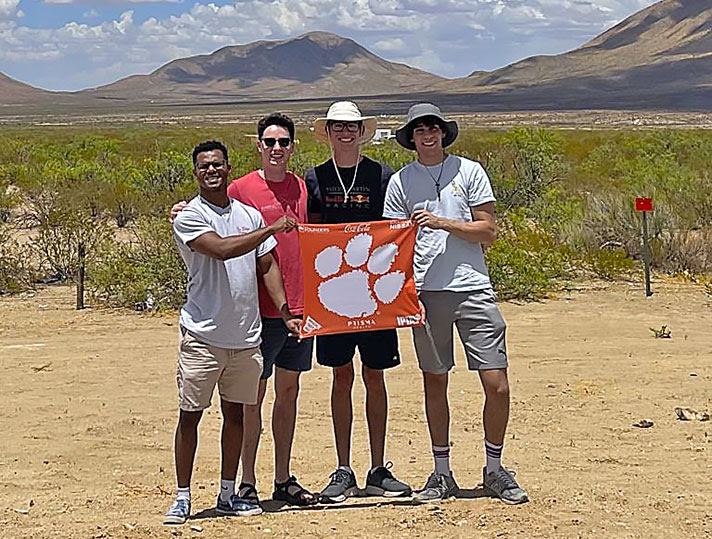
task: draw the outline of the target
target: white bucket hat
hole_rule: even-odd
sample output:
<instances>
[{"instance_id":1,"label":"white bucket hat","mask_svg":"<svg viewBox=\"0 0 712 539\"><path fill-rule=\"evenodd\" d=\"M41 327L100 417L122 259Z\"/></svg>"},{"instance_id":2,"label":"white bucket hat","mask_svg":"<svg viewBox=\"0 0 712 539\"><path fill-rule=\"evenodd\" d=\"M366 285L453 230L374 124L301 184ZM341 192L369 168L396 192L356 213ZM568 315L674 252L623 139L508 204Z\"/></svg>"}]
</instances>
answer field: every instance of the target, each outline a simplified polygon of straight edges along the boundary
<instances>
[{"instance_id":1,"label":"white bucket hat","mask_svg":"<svg viewBox=\"0 0 712 539\"><path fill-rule=\"evenodd\" d=\"M371 116L362 116L360 111L355 103L348 101L340 101L332 104L329 108L325 117L316 119L314 123L314 135L318 140L328 143L329 139L326 127L328 121L357 122L363 122L364 128L364 133L359 139L359 144L364 144L372 139L376 131L377 121L375 117Z\"/></svg>"}]
</instances>

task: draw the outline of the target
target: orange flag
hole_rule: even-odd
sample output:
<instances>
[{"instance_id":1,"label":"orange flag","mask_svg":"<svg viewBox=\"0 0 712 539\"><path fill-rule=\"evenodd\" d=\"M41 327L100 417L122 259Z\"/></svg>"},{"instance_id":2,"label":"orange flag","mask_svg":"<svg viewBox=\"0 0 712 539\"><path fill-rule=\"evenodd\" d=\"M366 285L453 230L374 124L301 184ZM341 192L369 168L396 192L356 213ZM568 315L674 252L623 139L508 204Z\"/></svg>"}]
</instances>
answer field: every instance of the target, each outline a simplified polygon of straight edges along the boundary
<instances>
[{"instance_id":1,"label":"orange flag","mask_svg":"<svg viewBox=\"0 0 712 539\"><path fill-rule=\"evenodd\" d=\"M413 277L413 255L417 224L410 220L389 220L363 223L323 224L302 224L298 226L300 246L304 272L304 320L301 333L302 337L370 330L389 329L423 324Z\"/></svg>"}]
</instances>

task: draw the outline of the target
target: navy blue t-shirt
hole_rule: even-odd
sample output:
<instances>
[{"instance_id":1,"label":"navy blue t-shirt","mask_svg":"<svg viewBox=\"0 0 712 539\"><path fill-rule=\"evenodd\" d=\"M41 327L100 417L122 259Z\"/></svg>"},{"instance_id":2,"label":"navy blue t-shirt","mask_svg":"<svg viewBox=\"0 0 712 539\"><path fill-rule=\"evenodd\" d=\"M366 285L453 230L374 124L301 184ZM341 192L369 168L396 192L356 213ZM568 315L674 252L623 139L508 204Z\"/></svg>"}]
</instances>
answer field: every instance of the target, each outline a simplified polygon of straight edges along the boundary
<instances>
[{"instance_id":1,"label":"navy blue t-shirt","mask_svg":"<svg viewBox=\"0 0 712 539\"><path fill-rule=\"evenodd\" d=\"M332 159L308 170L305 175L308 195L308 213L313 214L321 214L321 222L329 224L351 222L365 222L383 219L383 205L388 182L393 173L392 168L364 156L359 164L354 186L349 191L348 201L344 201L344 190L335 172ZM356 167L339 167L340 176L347 190L353 184Z\"/></svg>"}]
</instances>

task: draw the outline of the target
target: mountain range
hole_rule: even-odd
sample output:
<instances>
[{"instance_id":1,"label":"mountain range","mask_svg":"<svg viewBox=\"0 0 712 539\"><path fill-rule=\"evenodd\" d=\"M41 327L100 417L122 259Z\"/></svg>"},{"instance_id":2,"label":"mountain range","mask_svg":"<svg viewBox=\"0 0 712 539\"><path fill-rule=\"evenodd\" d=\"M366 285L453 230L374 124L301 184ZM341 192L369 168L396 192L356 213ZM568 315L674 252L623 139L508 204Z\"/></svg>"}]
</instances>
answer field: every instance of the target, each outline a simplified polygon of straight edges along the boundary
<instances>
[{"instance_id":1,"label":"mountain range","mask_svg":"<svg viewBox=\"0 0 712 539\"><path fill-rule=\"evenodd\" d=\"M386 101L391 97L404 102L430 98L452 110L470 111L483 110L640 109L712 110L712 11L709 0L662 0L628 18L575 50L552 56L534 56L491 72L476 72L460 79L448 79L402 64L390 62L374 54L352 40L324 32L314 32L283 41L259 41L245 45L224 47L210 54L174 60L147 75L135 75L101 87L74 92L47 92L16 81L0 73L0 105L39 107L59 104L67 108L138 107L219 103L246 103L268 100L299 101L348 97Z\"/></svg>"}]
</instances>

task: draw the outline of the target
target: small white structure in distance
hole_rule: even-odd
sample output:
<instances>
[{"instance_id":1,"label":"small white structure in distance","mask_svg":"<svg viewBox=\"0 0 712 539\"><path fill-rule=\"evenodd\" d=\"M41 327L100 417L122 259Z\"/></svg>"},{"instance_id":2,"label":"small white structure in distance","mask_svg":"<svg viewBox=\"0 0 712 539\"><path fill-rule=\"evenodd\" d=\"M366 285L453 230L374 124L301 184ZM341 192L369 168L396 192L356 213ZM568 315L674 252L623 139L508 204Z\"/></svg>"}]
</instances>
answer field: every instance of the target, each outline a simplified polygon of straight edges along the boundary
<instances>
[{"instance_id":1,"label":"small white structure in distance","mask_svg":"<svg viewBox=\"0 0 712 539\"><path fill-rule=\"evenodd\" d=\"M375 130L374 136L371 141L374 144L382 144L386 140L393 139L395 136L391 129L384 128L380 128Z\"/></svg>"}]
</instances>

